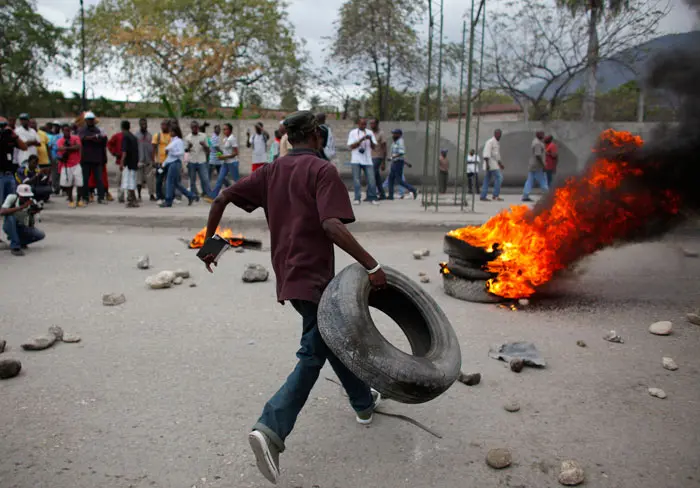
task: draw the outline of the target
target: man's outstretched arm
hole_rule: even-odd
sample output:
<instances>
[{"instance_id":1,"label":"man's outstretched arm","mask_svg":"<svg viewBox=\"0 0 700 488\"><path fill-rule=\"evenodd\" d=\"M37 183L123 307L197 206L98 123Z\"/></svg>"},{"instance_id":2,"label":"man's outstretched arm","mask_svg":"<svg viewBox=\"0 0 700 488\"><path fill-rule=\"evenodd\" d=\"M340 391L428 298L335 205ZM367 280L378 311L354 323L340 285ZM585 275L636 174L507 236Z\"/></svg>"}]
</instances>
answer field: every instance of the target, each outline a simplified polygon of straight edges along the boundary
<instances>
[{"instance_id":1,"label":"man's outstretched arm","mask_svg":"<svg viewBox=\"0 0 700 488\"><path fill-rule=\"evenodd\" d=\"M386 286L386 277L378 262L361 246L343 223L337 218L328 218L322 222L322 226L326 234L332 242L351 256L368 271L374 271L368 275L373 288L382 288Z\"/></svg>"}]
</instances>

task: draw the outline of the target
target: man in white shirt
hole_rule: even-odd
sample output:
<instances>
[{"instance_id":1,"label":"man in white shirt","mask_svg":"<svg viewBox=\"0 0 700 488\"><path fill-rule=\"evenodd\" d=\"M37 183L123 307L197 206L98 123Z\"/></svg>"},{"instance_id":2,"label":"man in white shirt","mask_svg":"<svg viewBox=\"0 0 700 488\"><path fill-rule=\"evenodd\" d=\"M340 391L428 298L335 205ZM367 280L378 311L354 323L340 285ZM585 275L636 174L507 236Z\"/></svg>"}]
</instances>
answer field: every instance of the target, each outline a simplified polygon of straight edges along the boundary
<instances>
[{"instance_id":1,"label":"man in white shirt","mask_svg":"<svg viewBox=\"0 0 700 488\"><path fill-rule=\"evenodd\" d=\"M466 159L466 168L465 168L467 176L468 190L469 194L478 192L479 180L479 173L478 169L479 157L475 154L475 150L471 149Z\"/></svg>"},{"instance_id":2,"label":"man in white shirt","mask_svg":"<svg viewBox=\"0 0 700 488\"><path fill-rule=\"evenodd\" d=\"M205 201L211 202L210 194L211 192L209 176L209 166L207 160L207 156L209 152L208 140L205 134L201 133L199 129L199 125L196 121L192 121L191 126L191 133L186 136L186 149L189 153L189 161L187 167L190 184L190 190L192 194L197 195L201 194L197 191L196 180L198 174L201 184L203 197Z\"/></svg>"},{"instance_id":3,"label":"man in white shirt","mask_svg":"<svg viewBox=\"0 0 700 488\"><path fill-rule=\"evenodd\" d=\"M222 161L218 176L217 182L211 194L212 198L216 198L219 192L222 188L227 175L230 175L234 183L239 180L239 164L238 157L239 151L237 139L233 134L233 125L227 122L223 127L223 136L220 143L221 152L216 155L218 160Z\"/></svg>"},{"instance_id":4,"label":"man in white shirt","mask_svg":"<svg viewBox=\"0 0 700 488\"><path fill-rule=\"evenodd\" d=\"M40 144L38 133L34 129L30 127L30 118L28 114L24 113L19 116L20 125L15 130L15 132L20 139L26 144L27 148L26 150L18 150L16 163L21 165L28 160L29 156L33 155L37 155L37 148Z\"/></svg>"},{"instance_id":5,"label":"man in white shirt","mask_svg":"<svg viewBox=\"0 0 700 488\"><path fill-rule=\"evenodd\" d=\"M377 195L377 191L371 152L377 145L377 141L372 131L367 129L367 120L364 118L360 118L357 123L358 127L349 132L347 145L351 150L351 163L354 187L354 205L361 205L361 179L363 170L367 181L367 200L373 204L378 206Z\"/></svg>"},{"instance_id":6,"label":"man in white shirt","mask_svg":"<svg viewBox=\"0 0 700 488\"><path fill-rule=\"evenodd\" d=\"M485 174L480 199L482 201L489 201L487 197L489 186L492 179L494 181L493 200L498 201L504 201L500 196L500 189L502 181L502 171L504 167L501 161L500 144L502 133L501 129L495 129L493 137L486 142L483 153Z\"/></svg>"},{"instance_id":7,"label":"man in white shirt","mask_svg":"<svg viewBox=\"0 0 700 488\"><path fill-rule=\"evenodd\" d=\"M269 134L263 130L263 126L262 122L255 123L255 131L252 135L248 132L247 137L247 147L253 149L252 164L251 169L253 173L263 165L268 163L267 146L267 142L269 139Z\"/></svg>"}]
</instances>

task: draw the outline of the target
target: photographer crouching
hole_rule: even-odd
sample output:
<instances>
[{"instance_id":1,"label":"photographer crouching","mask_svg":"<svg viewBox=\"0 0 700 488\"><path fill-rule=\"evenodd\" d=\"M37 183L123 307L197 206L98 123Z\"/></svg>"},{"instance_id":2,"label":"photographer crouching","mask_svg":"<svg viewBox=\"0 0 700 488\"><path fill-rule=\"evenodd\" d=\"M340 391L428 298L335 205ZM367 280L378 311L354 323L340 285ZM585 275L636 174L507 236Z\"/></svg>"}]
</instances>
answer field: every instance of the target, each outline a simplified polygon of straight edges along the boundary
<instances>
[{"instance_id":1,"label":"photographer crouching","mask_svg":"<svg viewBox=\"0 0 700 488\"><path fill-rule=\"evenodd\" d=\"M16 256L22 256L26 253L22 250L30 244L44 239L46 233L34 227L35 216L42 210L42 206L36 202L33 197L34 195L29 185L25 184L21 184L17 186L15 193L8 194L0 209L0 215L4 218L3 229L10 240L11 253Z\"/></svg>"}]
</instances>

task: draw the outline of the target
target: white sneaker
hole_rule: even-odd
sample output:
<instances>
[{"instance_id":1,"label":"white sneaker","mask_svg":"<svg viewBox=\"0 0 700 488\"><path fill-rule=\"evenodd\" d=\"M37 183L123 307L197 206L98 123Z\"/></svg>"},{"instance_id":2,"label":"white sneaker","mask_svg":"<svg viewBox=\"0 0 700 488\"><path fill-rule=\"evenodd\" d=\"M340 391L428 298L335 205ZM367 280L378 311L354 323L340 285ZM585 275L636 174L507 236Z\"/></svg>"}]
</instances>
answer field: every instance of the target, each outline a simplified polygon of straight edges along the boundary
<instances>
[{"instance_id":1,"label":"white sneaker","mask_svg":"<svg viewBox=\"0 0 700 488\"><path fill-rule=\"evenodd\" d=\"M379 201L375 200L374 200L370 203L373 205L378 206L380 205Z\"/></svg>"},{"instance_id":2,"label":"white sneaker","mask_svg":"<svg viewBox=\"0 0 700 488\"><path fill-rule=\"evenodd\" d=\"M353 200L353 205L360 205L361 203L361 201L359 200L355 200L354 202Z\"/></svg>"},{"instance_id":3,"label":"white sneaker","mask_svg":"<svg viewBox=\"0 0 700 488\"><path fill-rule=\"evenodd\" d=\"M258 468L265 478L275 485L280 474L279 465L279 451L277 448L264 433L254 430L248 436L249 443L256 459L256 463Z\"/></svg>"},{"instance_id":4,"label":"white sneaker","mask_svg":"<svg viewBox=\"0 0 700 488\"><path fill-rule=\"evenodd\" d=\"M160 205L164 203L164 201L160 199L155 202L158 205Z\"/></svg>"},{"instance_id":5,"label":"white sneaker","mask_svg":"<svg viewBox=\"0 0 700 488\"><path fill-rule=\"evenodd\" d=\"M376 410L379 405L381 401L381 394L377 391L371 388L371 394L374 401L373 405L369 411L361 413L356 413L356 420L359 424L364 425L368 425L372 423L374 410Z\"/></svg>"}]
</instances>

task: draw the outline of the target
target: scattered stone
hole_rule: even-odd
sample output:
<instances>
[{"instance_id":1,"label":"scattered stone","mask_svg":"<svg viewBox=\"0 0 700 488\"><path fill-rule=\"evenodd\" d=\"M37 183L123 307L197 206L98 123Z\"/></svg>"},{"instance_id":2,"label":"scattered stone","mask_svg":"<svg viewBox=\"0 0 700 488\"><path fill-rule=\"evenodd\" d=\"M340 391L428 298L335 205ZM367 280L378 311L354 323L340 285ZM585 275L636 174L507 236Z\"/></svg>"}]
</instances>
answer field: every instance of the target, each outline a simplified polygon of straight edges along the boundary
<instances>
[{"instance_id":1,"label":"scattered stone","mask_svg":"<svg viewBox=\"0 0 700 488\"><path fill-rule=\"evenodd\" d=\"M652 396L657 398L664 399L668 396L666 394L662 389L658 388L648 388L648 393Z\"/></svg>"},{"instance_id":2,"label":"scattered stone","mask_svg":"<svg viewBox=\"0 0 700 488\"><path fill-rule=\"evenodd\" d=\"M58 341L62 341L64 336L64 332L62 328L59 326L50 326L48 330L49 333L54 335Z\"/></svg>"},{"instance_id":3,"label":"scattered stone","mask_svg":"<svg viewBox=\"0 0 700 488\"><path fill-rule=\"evenodd\" d=\"M652 324L649 328L649 332L656 335L667 335L671 334L672 328L672 322L668 321L660 321Z\"/></svg>"},{"instance_id":4,"label":"scattered stone","mask_svg":"<svg viewBox=\"0 0 700 488\"><path fill-rule=\"evenodd\" d=\"M235 252L238 253L244 253L245 251L245 249L243 247L239 246L235 248Z\"/></svg>"},{"instance_id":5,"label":"scattered stone","mask_svg":"<svg viewBox=\"0 0 700 488\"><path fill-rule=\"evenodd\" d=\"M420 282L425 284L430 283L430 278L427 276L423 276L420 278Z\"/></svg>"},{"instance_id":6,"label":"scattered stone","mask_svg":"<svg viewBox=\"0 0 700 488\"><path fill-rule=\"evenodd\" d=\"M518 373L520 373L523 369L525 364L523 360L519 358L516 358L511 360L509 364L510 366L511 371Z\"/></svg>"},{"instance_id":7,"label":"scattered stone","mask_svg":"<svg viewBox=\"0 0 700 488\"><path fill-rule=\"evenodd\" d=\"M165 270L167 271L162 271L154 275L147 277L145 281L147 286L153 289L157 289L168 288L172 286L172 283L176 277L175 273L173 271L169 271Z\"/></svg>"},{"instance_id":8,"label":"scattered stone","mask_svg":"<svg viewBox=\"0 0 700 488\"><path fill-rule=\"evenodd\" d=\"M420 277L428 276L427 275L427 273L423 272L419 272L418 275Z\"/></svg>"},{"instance_id":9,"label":"scattered stone","mask_svg":"<svg viewBox=\"0 0 700 488\"><path fill-rule=\"evenodd\" d=\"M195 282L191 282L189 285L190 289L191 288L197 287L197 284Z\"/></svg>"},{"instance_id":10,"label":"scattered stone","mask_svg":"<svg viewBox=\"0 0 700 488\"><path fill-rule=\"evenodd\" d=\"M558 479L560 484L567 486L575 486L584 482L585 478L583 468L576 461L570 460L562 461L561 470Z\"/></svg>"},{"instance_id":11,"label":"scattered stone","mask_svg":"<svg viewBox=\"0 0 700 488\"><path fill-rule=\"evenodd\" d=\"M108 306L117 306L125 303L126 299L124 294L105 294L102 298L103 305Z\"/></svg>"},{"instance_id":12,"label":"scattered stone","mask_svg":"<svg viewBox=\"0 0 700 488\"><path fill-rule=\"evenodd\" d=\"M248 343L248 345L255 345L255 341L253 340L249 340Z\"/></svg>"},{"instance_id":13,"label":"scattered stone","mask_svg":"<svg viewBox=\"0 0 700 488\"><path fill-rule=\"evenodd\" d=\"M506 403L503 408L508 412L514 413L519 411L521 407L520 406L518 402L513 401L513 402Z\"/></svg>"},{"instance_id":14,"label":"scattered stone","mask_svg":"<svg viewBox=\"0 0 700 488\"><path fill-rule=\"evenodd\" d=\"M486 457L486 463L491 467L495 469L502 469L507 467L511 465L512 461L512 457L511 453L508 449L504 448L497 448L489 450Z\"/></svg>"},{"instance_id":15,"label":"scattered stone","mask_svg":"<svg viewBox=\"0 0 700 488\"><path fill-rule=\"evenodd\" d=\"M137 262L137 268L140 269L145 270L150 268L150 260L148 255L147 255L140 257Z\"/></svg>"},{"instance_id":16,"label":"scattered stone","mask_svg":"<svg viewBox=\"0 0 700 488\"><path fill-rule=\"evenodd\" d=\"M21 345L24 350L29 350L34 351L47 349L53 345L57 340L56 335L51 334L44 335L38 336L32 339Z\"/></svg>"},{"instance_id":17,"label":"scattered stone","mask_svg":"<svg viewBox=\"0 0 700 488\"><path fill-rule=\"evenodd\" d=\"M696 325L700 325L700 315L699 315L695 313L688 313L686 316L688 321L693 324Z\"/></svg>"},{"instance_id":18,"label":"scattered stone","mask_svg":"<svg viewBox=\"0 0 700 488\"><path fill-rule=\"evenodd\" d=\"M262 282L267 281L269 274L266 268L261 265L257 264L247 264L245 270L243 274L242 279L245 283Z\"/></svg>"},{"instance_id":19,"label":"scattered stone","mask_svg":"<svg viewBox=\"0 0 700 488\"><path fill-rule=\"evenodd\" d=\"M181 276L177 276L173 281L173 284L176 285L180 285L182 284L184 280Z\"/></svg>"},{"instance_id":20,"label":"scattered stone","mask_svg":"<svg viewBox=\"0 0 700 488\"><path fill-rule=\"evenodd\" d=\"M479 384L481 380L481 373L469 373L471 374L460 373L458 380L462 383L468 386L474 386Z\"/></svg>"},{"instance_id":21,"label":"scattered stone","mask_svg":"<svg viewBox=\"0 0 700 488\"><path fill-rule=\"evenodd\" d=\"M417 250L413 252L413 255L414 259L418 260L422 259L423 255L421 250Z\"/></svg>"},{"instance_id":22,"label":"scattered stone","mask_svg":"<svg viewBox=\"0 0 700 488\"><path fill-rule=\"evenodd\" d=\"M430 254L430 250L426 248L424 248L420 250L422 257L428 257Z\"/></svg>"},{"instance_id":23,"label":"scattered stone","mask_svg":"<svg viewBox=\"0 0 700 488\"><path fill-rule=\"evenodd\" d=\"M533 367L546 367L546 362L541 355L534 343L528 342L513 342L511 343L496 344L491 346L488 354L491 358L509 362L513 359L521 359L525 365Z\"/></svg>"},{"instance_id":24,"label":"scattered stone","mask_svg":"<svg viewBox=\"0 0 700 488\"><path fill-rule=\"evenodd\" d=\"M530 302L528 299L519 299L518 302L518 304L524 307L525 307L529 306Z\"/></svg>"},{"instance_id":25,"label":"scattered stone","mask_svg":"<svg viewBox=\"0 0 700 488\"><path fill-rule=\"evenodd\" d=\"M583 348L587 347L587 345L585 341L581 340L577 340L576 345Z\"/></svg>"},{"instance_id":26,"label":"scattered stone","mask_svg":"<svg viewBox=\"0 0 700 488\"><path fill-rule=\"evenodd\" d=\"M77 343L81 341L81 337L73 334L68 333L63 335L62 341L65 343Z\"/></svg>"},{"instance_id":27,"label":"scattered stone","mask_svg":"<svg viewBox=\"0 0 700 488\"><path fill-rule=\"evenodd\" d=\"M687 257L692 258L696 258L700 256L700 253L692 249L684 247L681 247L681 250L684 256Z\"/></svg>"},{"instance_id":28,"label":"scattered stone","mask_svg":"<svg viewBox=\"0 0 700 488\"><path fill-rule=\"evenodd\" d=\"M0 340L0 353L3 353L5 351L6 345L6 341L4 340Z\"/></svg>"},{"instance_id":29,"label":"scattered stone","mask_svg":"<svg viewBox=\"0 0 700 488\"><path fill-rule=\"evenodd\" d=\"M178 257L176 256L180 256L180 253L179 252L175 252L174 255L174 256Z\"/></svg>"},{"instance_id":30,"label":"scattered stone","mask_svg":"<svg viewBox=\"0 0 700 488\"><path fill-rule=\"evenodd\" d=\"M14 377L18 375L20 371L22 366L20 361L15 359L4 359L0 361L0 380L9 379Z\"/></svg>"},{"instance_id":31,"label":"scattered stone","mask_svg":"<svg viewBox=\"0 0 700 488\"><path fill-rule=\"evenodd\" d=\"M610 330L608 334L603 337L603 339L609 342L618 343L622 344L624 341L621 336L617 334L615 330Z\"/></svg>"},{"instance_id":32,"label":"scattered stone","mask_svg":"<svg viewBox=\"0 0 700 488\"><path fill-rule=\"evenodd\" d=\"M188 279L190 276L190 272L187 270L181 268L179 269L178 269L174 272L176 277L180 277L184 279Z\"/></svg>"},{"instance_id":33,"label":"scattered stone","mask_svg":"<svg viewBox=\"0 0 700 488\"><path fill-rule=\"evenodd\" d=\"M672 358L668 357L663 357L662 360L662 364L664 368L671 371L675 371L679 369L678 365L675 362Z\"/></svg>"}]
</instances>

